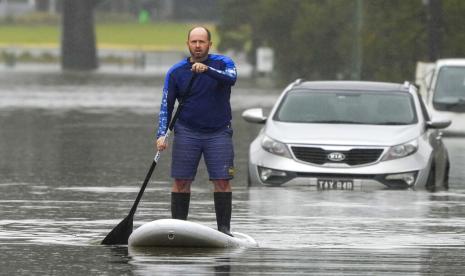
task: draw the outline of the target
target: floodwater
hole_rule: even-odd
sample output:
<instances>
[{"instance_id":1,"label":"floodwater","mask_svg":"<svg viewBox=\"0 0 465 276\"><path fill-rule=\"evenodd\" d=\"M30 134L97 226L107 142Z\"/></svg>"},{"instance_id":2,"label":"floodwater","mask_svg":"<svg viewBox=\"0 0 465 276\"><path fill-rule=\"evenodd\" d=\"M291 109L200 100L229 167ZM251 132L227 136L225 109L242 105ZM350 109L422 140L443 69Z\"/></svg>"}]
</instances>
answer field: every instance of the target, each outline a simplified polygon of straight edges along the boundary
<instances>
[{"instance_id":1,"label":"floodwater","mask_svg":"<svg viewBox=\"0 0 465 276\"><path fill-rule=\"evenodd\" d=\"M154 249L136 250L125 247L103 246L99 244L106 234L126 216L137 194L154 155L153 144L162 81L145 76L129 75L40 73L5 71L0 76L0 252L1 275L306 275L460 275L465 267L465 170L465 144L462 137L445 138L451 157L450 190L431 192L423 190L316 191L308 187L246 187L247 147L261 127L245 123L239 116L245 108L258 106L269 108L278 96L279 91L257 87L253 83L239 82L232 95L237 174L234 181L232 230L252 235L259 243L259 248L218 250L198 249ZM135 227L151 220L170 217L170 181L169 174L170 152L162 155L135 216ZM212 227L216 227L211 186L202 164L193 187L189 219Z\"/></svg>"}]
</instances>

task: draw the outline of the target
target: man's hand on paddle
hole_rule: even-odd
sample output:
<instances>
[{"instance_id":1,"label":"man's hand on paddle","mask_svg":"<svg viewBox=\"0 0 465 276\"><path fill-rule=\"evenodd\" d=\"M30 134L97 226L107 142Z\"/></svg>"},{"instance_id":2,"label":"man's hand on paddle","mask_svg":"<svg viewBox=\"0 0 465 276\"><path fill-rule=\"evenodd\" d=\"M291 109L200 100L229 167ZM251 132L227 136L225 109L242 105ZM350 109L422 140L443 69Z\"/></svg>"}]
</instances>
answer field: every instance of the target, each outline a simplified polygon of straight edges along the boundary
<instances>
[{"instance_id":1,"label":"man's hand on paddle","mask_svg":"<svg viewBox=\"0 0 465 276\"><path fill-rule=\"evenodd\" d=\"M192 67L191 71L195 73L202 73L208 70L208 66L202 63L197 62L193 64Z\"/></svg>"},{"instance_id":2,"label":"man's hand on paddle","mask_svg":"<svg viewBox=\"0 0 465 276\"><path fill-rule=\"evenodd\" d=\"M158 138L156 142L156 145L155 145L158 151L162 151L166 149L168 145L169 144L165 143L165 136L162 136Z\"/></svg>"}]
</instances>

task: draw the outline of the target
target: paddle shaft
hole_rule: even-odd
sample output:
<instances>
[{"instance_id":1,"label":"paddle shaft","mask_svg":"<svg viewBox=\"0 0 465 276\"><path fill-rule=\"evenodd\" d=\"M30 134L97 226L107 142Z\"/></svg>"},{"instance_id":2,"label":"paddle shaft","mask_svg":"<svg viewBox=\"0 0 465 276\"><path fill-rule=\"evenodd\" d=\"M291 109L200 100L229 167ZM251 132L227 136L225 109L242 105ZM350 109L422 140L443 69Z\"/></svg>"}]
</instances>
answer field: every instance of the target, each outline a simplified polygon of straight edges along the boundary
<instances>
[{"instance_id":1,"label":"paddle shaft","mask_svg":"<svg viewBox=\"0 0 465 276\"><path fill-rule=\"evenodd\" d=\"M158 150L153 160L150 168L146 176L142 186L132 207L129 213L129 217L133 217L136 211L138 205L141 199L147 185L156 166L161 155L161 151L159 150ZM165 141L167 140L171 132L170 127L165 135ZM181 106L181 104L178 108L176 113L178 113L179 109Z\"/></svg>"}]
</instances>

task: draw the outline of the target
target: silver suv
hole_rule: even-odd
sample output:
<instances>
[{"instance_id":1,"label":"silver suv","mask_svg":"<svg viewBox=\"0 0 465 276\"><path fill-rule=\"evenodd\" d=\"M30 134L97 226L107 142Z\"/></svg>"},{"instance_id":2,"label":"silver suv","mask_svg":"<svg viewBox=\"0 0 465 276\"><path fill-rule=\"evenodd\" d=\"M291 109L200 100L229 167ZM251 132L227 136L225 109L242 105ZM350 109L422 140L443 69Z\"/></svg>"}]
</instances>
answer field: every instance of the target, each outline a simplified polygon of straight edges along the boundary
<instances>
[{"instance_id":1,"label":"silver suv","mask_svg":"<svg viewBox=\"0 0 465 276\"><path fill-rule=\"evenodd\" d=\"M377 186L395 188L421 187L434 188L436 184L447 187L449 170L449 158L439 130L450 126L450 121L433 121L415 87L407 82L403 84L359 81L330 81L304 82L297 80L285 89L273 107L268 117L264 117L262 108L247 109L243 112L242 117L249 122L266 124L251 144L249 151L249 185L259 184L272 185L313 185L319 189L352 189Z\"/></svg>"}]
</instances>

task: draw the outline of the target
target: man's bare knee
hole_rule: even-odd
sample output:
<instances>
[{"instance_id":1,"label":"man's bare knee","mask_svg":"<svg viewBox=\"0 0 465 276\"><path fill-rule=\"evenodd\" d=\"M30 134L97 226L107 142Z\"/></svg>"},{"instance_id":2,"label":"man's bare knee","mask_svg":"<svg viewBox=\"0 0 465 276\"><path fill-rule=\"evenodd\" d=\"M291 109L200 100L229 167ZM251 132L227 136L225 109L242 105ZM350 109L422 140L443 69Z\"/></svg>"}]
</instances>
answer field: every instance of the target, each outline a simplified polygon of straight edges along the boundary
<instances>
[{"instance_id":1,"label":"man's bare knee","mask_svg":"<svg viewBox=\"0 0 465 276\"><path fill-rule=\"evenodd\" d=\"M190 193L191 191L191 186L192 180L179 179L175 179L175 180L172 186L172 192L183 193Z\"/></svg>"},{"instance_id":2,"label":"man's bare knee","mask_svg":"<svg viewBox=\"0 0 465 276\"><path fill-rule=\"evenodd\" d=\"M231 192L232 189L231 188L230 181L227 179L219 179L215 180L212 180L212 181L214 185L214 192Z\"/></svg>"}]
</instances>

